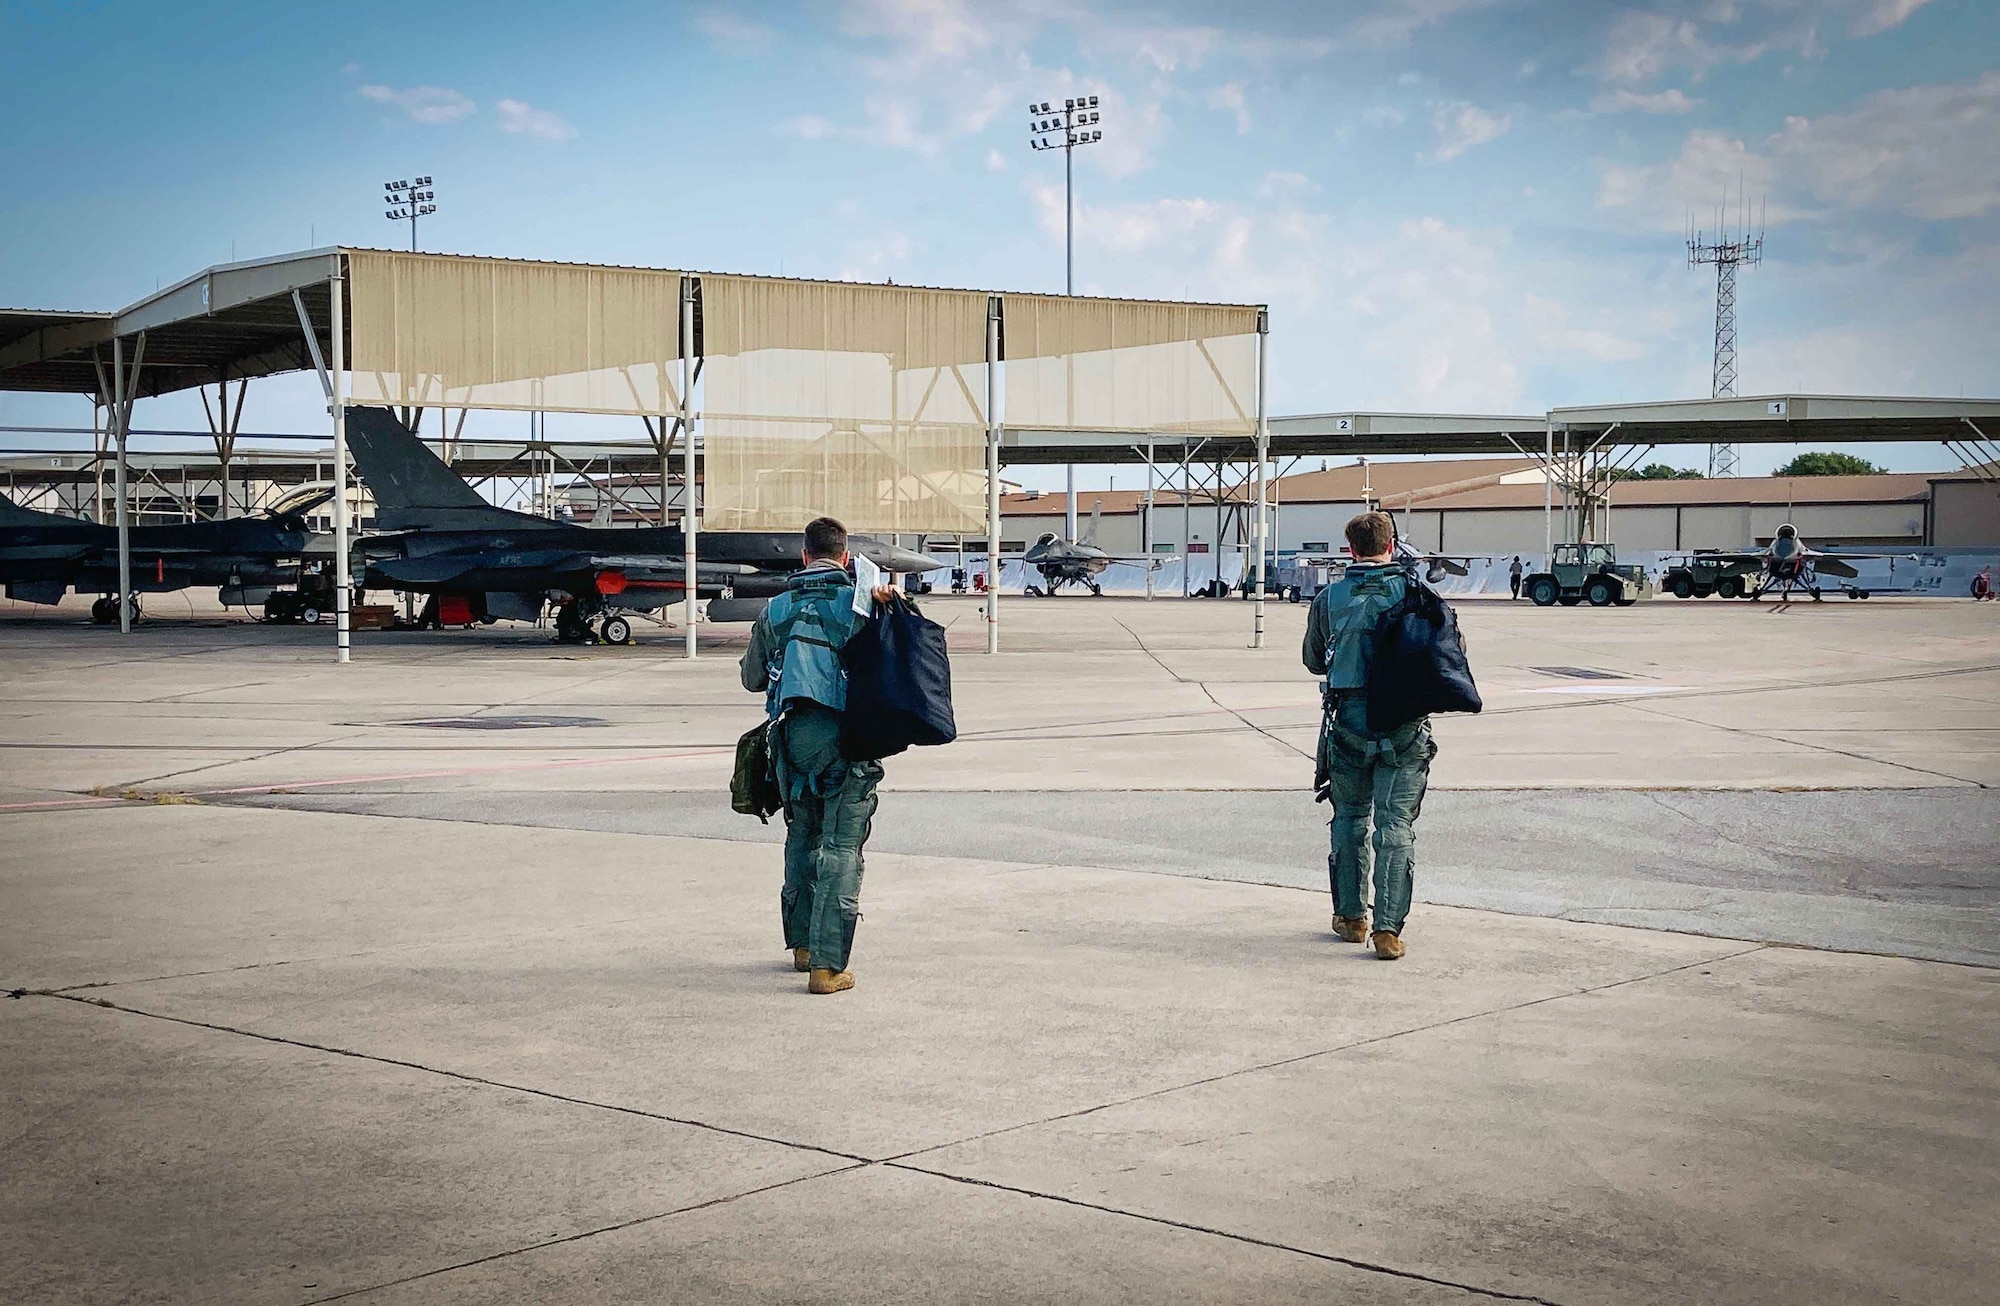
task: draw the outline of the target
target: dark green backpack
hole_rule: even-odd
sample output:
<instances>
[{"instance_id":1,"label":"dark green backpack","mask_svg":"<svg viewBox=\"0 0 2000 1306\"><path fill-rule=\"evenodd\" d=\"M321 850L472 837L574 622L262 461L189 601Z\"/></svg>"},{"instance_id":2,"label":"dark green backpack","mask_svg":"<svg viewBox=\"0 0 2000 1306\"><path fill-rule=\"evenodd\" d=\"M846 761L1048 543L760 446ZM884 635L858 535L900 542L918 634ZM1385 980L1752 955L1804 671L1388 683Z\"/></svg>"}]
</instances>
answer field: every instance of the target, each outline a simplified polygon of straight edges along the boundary
<instances>
[{"instance_id":1,"label":"dark green backpack","mask_svg":"<svg viewBox=\"0 0 2000 1306\"><path fill-rule=\"evenodd\" d=\"M737 743L731 785L733 811L757 816L761 822L768 824L769 816L783 809L783 799L775 775L769 737L773 722L763 721L742 736Z\"/></svg>"}]
</instances>

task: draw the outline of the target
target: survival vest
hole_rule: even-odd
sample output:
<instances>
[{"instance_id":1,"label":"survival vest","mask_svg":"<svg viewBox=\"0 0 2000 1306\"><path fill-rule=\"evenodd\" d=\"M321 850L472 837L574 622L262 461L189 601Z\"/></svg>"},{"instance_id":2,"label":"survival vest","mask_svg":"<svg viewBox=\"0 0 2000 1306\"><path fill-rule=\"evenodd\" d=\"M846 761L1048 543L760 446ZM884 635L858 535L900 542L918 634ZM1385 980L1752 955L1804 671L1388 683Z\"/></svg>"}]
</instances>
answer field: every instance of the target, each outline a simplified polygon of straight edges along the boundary
<instances>
[{"instance_id":1,"label":"survival vest","mask_svg":"<svg viewBox=\"0 0 2000 1306\"><path fill-rule=\"evenodd\" d=\"M1326 603L1330 629L1326 653L1325 687L1334 696L1365 690L1373 634L1382 614L1402 600L1409 582L1401 568L1393 563L1351 565L1341 580L1328 587L1315 601Z\"/></svg>"},{"instance_id":2,"label":"survival vest","mask_svg":"<svg viewBox=\"0 0 2000 1306\"><path fill-rule=\"evenodd\" d=\"M838 712L846 708L848 678L839 653L854 629L856 614L852 612L853 581L843 572L826 567L795 574L787 583L787 589L772 599L766 610L774 651L768 667L767 714L775 719L791 701L811 701Z\"/></svg>"}]
</instances>

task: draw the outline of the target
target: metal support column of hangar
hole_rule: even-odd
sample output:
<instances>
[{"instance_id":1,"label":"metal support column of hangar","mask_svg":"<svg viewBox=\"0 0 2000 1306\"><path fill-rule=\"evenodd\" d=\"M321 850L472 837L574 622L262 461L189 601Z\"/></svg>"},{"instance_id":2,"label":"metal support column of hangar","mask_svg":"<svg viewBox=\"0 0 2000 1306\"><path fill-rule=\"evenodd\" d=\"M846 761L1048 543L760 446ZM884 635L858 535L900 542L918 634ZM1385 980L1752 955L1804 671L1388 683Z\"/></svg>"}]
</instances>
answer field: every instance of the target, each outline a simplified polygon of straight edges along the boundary
<instances>
[{"instance_id":1,"label":"metal support column of hangar","mask_svg":"<svg viewBox=\"0 0 2000 1306\"><path fill-rule=\"evenodd\" d=\"M680 420L683 443L683 497L682 522L684 553L685 630L684 635L684 655L691 660L697 658L698 576L697 570L699 513L696 467L695 412L692 393L695 382L695 307L698 290L698 278L682 276L680 286L679 316L680 366ZM666 484L663 468L661 494L664 515Z\"/></svg>"}]
</instances>

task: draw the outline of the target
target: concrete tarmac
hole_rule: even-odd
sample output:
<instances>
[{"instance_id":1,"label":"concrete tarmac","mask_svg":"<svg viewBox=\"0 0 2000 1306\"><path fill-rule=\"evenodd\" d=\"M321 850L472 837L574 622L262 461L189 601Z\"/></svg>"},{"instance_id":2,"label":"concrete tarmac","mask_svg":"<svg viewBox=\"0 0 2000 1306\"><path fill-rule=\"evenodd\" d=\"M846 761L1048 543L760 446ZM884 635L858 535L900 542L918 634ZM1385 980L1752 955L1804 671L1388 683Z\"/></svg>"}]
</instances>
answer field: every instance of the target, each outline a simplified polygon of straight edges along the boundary
<instances>
[{"instance_id":1,"label":"concrete tarmac","mask_svg":"<svg viewBox=\"0 0 2000 1306\"><path fill-rule=\"evenodd\" d=\"M2000 638L1969 602L1829 604L1777 614L1712 601L1605 611L1462 606L1489 712L1442 722L1406 960L1387 965L1327 934L1322 809L1306 793L1316 701L1295 655L1301 611L1274 605L1271 650L1245 650L1248 608L1231 602L1008 600L1005 655L985 659L973 606L946 599L963 742L893 760L869 863L853 993L810 999L776 937L777 833L723 806L729 749L757 708L734 684L735 631L690 665L659 635L636 649L562 649L531 629L356 637L356 664L333 668L323 632L204 621L150 623L132 637L0 609L0 986L0 1299L27 1301L1104 1301L1977 1302L1999 1271L1989 1231L2000 1217L2000 927L1993 782L2000 774Z\"/></svg>"}]
</instances>

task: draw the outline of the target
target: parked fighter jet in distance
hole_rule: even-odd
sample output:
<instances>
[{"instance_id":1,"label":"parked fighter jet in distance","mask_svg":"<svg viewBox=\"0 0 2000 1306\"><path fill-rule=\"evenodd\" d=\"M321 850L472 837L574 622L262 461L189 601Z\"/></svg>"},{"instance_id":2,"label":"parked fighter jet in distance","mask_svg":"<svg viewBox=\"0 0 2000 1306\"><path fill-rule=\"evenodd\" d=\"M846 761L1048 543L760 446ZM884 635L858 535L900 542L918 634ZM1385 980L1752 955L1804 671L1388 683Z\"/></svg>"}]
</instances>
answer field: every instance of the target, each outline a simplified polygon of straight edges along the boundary
<instances>
[{"instance_id":1,"label":"parked fighter jet in distance","mask_svg":"<svg viewBox=\"0 0 2000 1306\"><path fill-rule=\"evenodd\" d=\"M1845 558L1887 558L1906 556L1914 560L1915 554L1902 555L1883 553L1847 553L1835 555L1810 548L1791 522L1780 525L1770 545L1760 550L1704 553L1704 559L1711 562L1753 564L1761 569L1757 586L1747 594L1753 602L1774 591L1779 595L1779 607L1789 606L1795 589L1808 593L1815 602L1822 598L1817 576L1823 574L1852 580L1860 574Z\"/></svg>"},{"instance_id":2,"label":"parked fighter jet in distance","mask_svg":"<svg viewBox=\"0 0 2000 1306\"><path fill-rule=\"evenodd\" d=\"M593 528L504 509L487 502L386 408L356 407L348 410L348 436L356 467L375 499L377 534L364 538L365 588L429 594L425 624L435 627L539 618L545 599L557 600L557 636L565 642L632 643L631 611L654 611L686 598L683 534L679 527ZM703 531L698 533L697 596L734 600L726 620L752 620L799 565L799 532ZM850 548L889 573L919 573L943 567L935 558L853 534Z\"/></svg>"},{"instance_id":3,"label":"parked fighter jet in distance","mask_svg":"<svg viewBox=\"0 0 2000 1306\"><path fill-rule=\"evenodd\" d=\"M1267 587L1276 597L1292 602L1308 601L1327 585L1342 578L1354 559L1344 545L1339 552L1328 554L1301 554L1278 562L1268 574ZM1468 563L1472 558L1490 555L1452 555L1422 551L1409 544L1398 535L1395 542L1394 557L1408 575L1437 585L1446 575L1467 576L1470 570ZM1254 580L1246 578L1244 588L1254 584Z\"/></svg>"},{"instance_id":4,"label":"parked fighter jet in distance","mask_svg":"<svg viewBox=\"0 0 2000 1306\"><path fill-rule=\"evenodd\" d=\"M1096 578L1115 562L1156 568L1168 558L1157 556L1125 556L1115 555L1097 546L1095 540L1101 509L1101 499L1093 508L1089 529L1075 542L1052 532L1044 533L1023 554L1023 563L1041 572L1045 587L1025 586L1024 593L1031 596L1054 596L1065 584L1076 584L1101 597L1102 589Z\"/></svg>"},{"instance_id":5,"label":"parked fighter jet in distance","mask_svg":"<svg viewBox=\"0 0 2000 1306\"><path fill-rule=\"evenodd\" d=\"M138 615L138 595L214 585L224 605L261 605L275 588L296 584L301 572L301 557L311 536L303 515L315 505L308 503L248 517L129 528L133 615ZM119 577L118 532L116 527L24 508L0 494L0 579L9 598L54 606L70 588L102 595L90 609L93 621L117 622Z\"/></svg>"}]
</instances>

